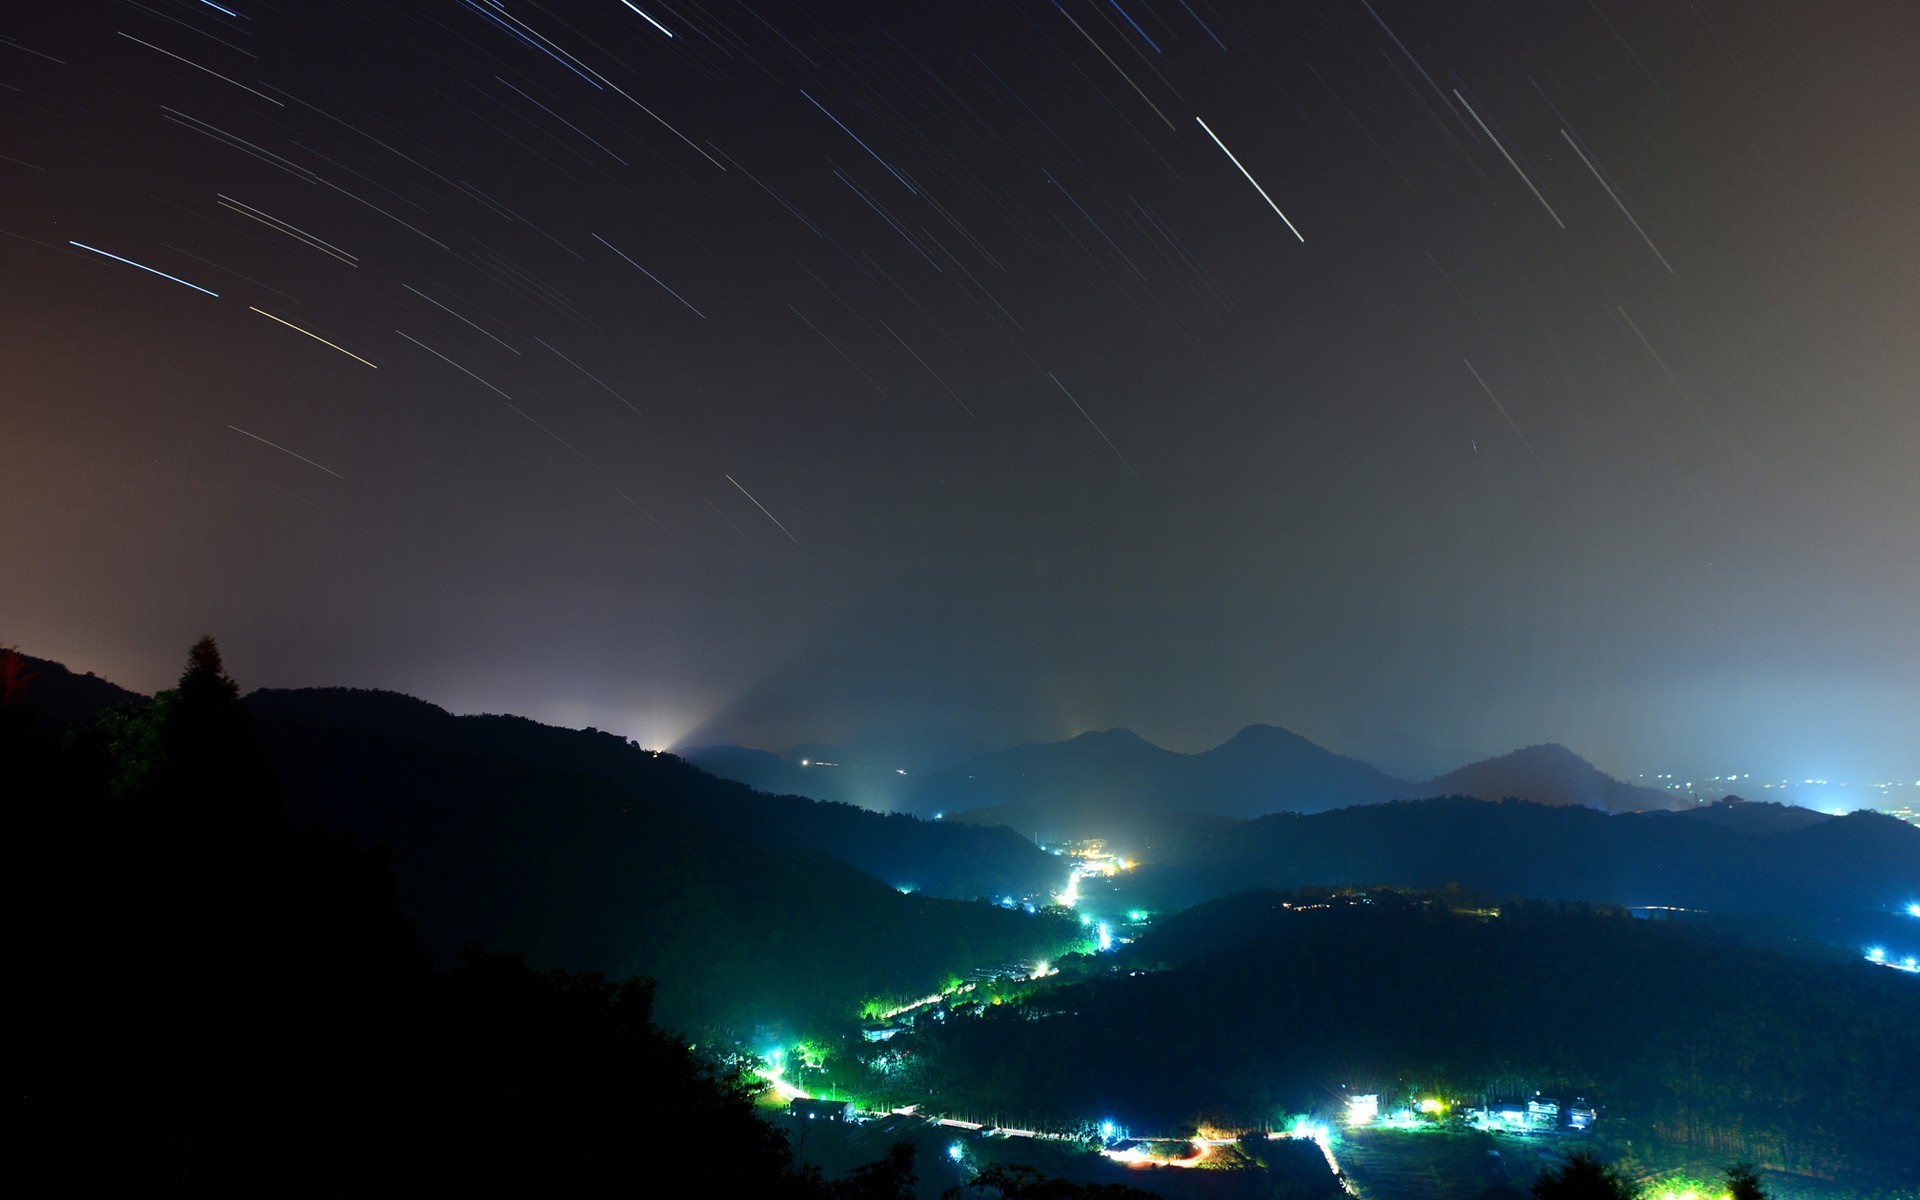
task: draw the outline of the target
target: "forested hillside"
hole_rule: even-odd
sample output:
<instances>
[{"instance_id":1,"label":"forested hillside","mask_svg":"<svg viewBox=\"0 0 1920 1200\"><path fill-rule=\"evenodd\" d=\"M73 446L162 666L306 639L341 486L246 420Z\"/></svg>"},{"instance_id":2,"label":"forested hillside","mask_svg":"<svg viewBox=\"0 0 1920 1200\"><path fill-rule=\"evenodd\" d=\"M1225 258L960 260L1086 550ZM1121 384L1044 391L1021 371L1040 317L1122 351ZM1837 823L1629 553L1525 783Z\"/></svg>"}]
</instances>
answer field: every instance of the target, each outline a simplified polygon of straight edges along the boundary
<instances>
[{"instance_id":1,"label":"forested hillside","mask_svg":"<svg viewBox=\"0 0 1920 1200\"><path fill-rule=\"evenodd\" d=\"M1470 1100L1532 1095L1585 1096L1603 1106L1602 1134L1644 1138L1817 1175L1880 1172L1920 1185L1910 1134L1920 1112L1910 1083L1920 1072L1915 980L1865 963L1827 964L1699 941L1674 924L1634 919L1616 910L1525 904L1502 906L1498 916L1457 914L1426 898L1256 892L1227 898L1169 919L1124 953L1118 971L916 1035L928 1070L961 1106L1039 1123L1085 1112L1110 1113L1133 1128L1166 1129L1199 1121L1261 1128L1295 1113L1334 1108L1346 1089L1405 1100L1413 1091Z\"/></svg>"}]
</instances>

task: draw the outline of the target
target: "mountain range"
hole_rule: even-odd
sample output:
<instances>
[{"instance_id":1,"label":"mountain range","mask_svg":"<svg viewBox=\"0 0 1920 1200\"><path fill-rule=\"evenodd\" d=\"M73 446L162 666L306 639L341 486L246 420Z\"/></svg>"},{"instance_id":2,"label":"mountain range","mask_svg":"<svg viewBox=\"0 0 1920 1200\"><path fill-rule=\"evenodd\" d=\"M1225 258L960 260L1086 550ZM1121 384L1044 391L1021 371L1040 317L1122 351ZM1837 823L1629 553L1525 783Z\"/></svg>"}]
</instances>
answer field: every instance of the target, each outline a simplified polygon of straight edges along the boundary
<instances>
[{"instance_id":1,"label":"mountain range","mask_svg":"<svg viewBox=\"0 0 1920 1200\"><path fill-rule=\"evenodd\" d=\"M802 746L782 755L735 746L709 746L686 751L688 760L711 772L759 787L976 823L1011 825L1025 834L1049 841L1120 835L1137 845L1163 842L1190 825L1193 816L1249 819L1277 812L1308 813L1359 804L1451 795L1491 800L1523 799L1549 805L1579 805L1610 813L1682 808L1684 802L1670 793L1617 781L1561 745L1537 745L1464 766L1421 782L1396 778L1361 760L1334 753L1286 729L1256 723L1211 750L1190 754L1166 750L1125 729L1085 733L1063 741L1027 744L944 763L921 760L911 765L884 743Z\"/></svg>"},{"instance_id":2,"label":"mountain range","mask_svg":"<svg viewBox=\"0 0 1920 1200\"><path fill-rule=\"evenodd\" d=\"M1600 809L1656 800L1608 778L1561 747L1535 747L1442 777L1422 787L1532 790L1558 805L1460 796L1395 802L1408 785L1278 728L1254 726L1207 754L1176 755L1122 730L987 754L917 777L906 798L942 821L754 790L606 732L555 728L510 715L456 716L412 696L345 689L252 692L247 704L296 822L345 831L388 850L403 905L442 962L470 940L525 950L535 964L661 977L661 1009L672 1021L834 1011L878 995L906 995L970 966L1050 955L1075 943L1078 926L970 900L1044 898L1063 883L1061 861L1027 839L1078 829L1115 841L1144 830L1149 862L1119 881L1118 903L1163 912L1246 888L1385 884L1738 913L1884 913L1920 894L1920 830L1872 813L1833 817L1780 805L1738 803L1610 814ZM146 698L35 659L29 697L65 721ZM956 815L934 805L1005 800ZM1289 804L1320 811L1237 815ZM914 762L965 752L949 743ZM887 747L865 751L877 771Z\"/></svg>"}]
</instances>

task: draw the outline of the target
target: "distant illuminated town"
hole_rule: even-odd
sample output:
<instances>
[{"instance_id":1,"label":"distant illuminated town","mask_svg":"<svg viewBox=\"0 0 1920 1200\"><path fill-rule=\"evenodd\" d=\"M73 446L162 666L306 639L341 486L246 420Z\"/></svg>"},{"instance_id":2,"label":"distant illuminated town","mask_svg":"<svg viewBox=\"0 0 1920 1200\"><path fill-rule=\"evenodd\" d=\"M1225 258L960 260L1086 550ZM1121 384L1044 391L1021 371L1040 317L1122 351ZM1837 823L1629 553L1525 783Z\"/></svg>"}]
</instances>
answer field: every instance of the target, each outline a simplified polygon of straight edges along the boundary
<instances>
[{"instance_id":1,"label":"distant illuminated town","mask_svg":"<svg viewBox=\"0 0 1920 1200\"><path fill-rule=\"evenodd\" d=\"M1751 773L1686 777L1672 772L1638 775L1635 781L1704 803L1714 803L1732 794L1750 801L1764 801L1795 806L1836 815L1859 810L1873 810L1920 826L1920 780L1861 783L1827 778L1780 779L1764 780Z\"/></svg>"}]
</instances>

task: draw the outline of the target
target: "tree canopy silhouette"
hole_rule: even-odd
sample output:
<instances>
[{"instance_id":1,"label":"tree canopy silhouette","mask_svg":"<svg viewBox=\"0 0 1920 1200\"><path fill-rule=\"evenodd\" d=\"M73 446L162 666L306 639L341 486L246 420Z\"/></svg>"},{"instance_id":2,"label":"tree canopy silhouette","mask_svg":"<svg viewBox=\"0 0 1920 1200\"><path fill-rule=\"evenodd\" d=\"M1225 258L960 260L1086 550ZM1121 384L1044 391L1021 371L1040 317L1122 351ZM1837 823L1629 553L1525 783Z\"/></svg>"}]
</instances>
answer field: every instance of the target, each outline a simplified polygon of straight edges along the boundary
<instances>
[{"instance_id":1,"label":"tree canopy silhouette","mask_svg":"<svg viewBox=\"0 0 1920 1200\"><path fill-rule=\"evenodd\" d=\"M1757 1170L1751 1162L1741 1162L1728 1167L1725 1174L1729 1200L1768 1200L1768 1194L1761 1182Z\"/></svg>"},{"instance_id":2,"label":"tree canopy silhouette","mask_svg":"<svg viewBox=\"0 0 1920 1200\"><path fill-rule=\"evenodd\" d=\"M1545 1169L1531 1186L1531 1193L1538 1200L1634 1200L1637 1190L1611 1166L1603 1163L1591 1152L1584 1150L1571 1151L1563 1165Z\"/></svg>"}]
</instances>

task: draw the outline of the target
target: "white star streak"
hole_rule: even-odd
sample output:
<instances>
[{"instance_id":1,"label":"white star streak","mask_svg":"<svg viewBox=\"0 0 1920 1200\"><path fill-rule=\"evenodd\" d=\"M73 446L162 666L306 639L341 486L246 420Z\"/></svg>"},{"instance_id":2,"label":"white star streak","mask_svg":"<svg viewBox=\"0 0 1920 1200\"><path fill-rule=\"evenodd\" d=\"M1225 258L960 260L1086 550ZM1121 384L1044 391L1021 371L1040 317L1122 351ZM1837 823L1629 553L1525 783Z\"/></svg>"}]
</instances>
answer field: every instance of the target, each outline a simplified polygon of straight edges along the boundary
<instances>
[{"instance_id":1,"label":"white star streak","mask_svg":"<svg viewBox=\"0 0 1920 1200\"><path fill-rule=\"evenodd\" d=\"M218 204L296 239L351 266L359 267L358 256L349 253L292 224L222 194L216 194Z\"/></svg>"},{"instance_id":2,"label":"white star streak","mask_svg":"<svg viewBox=\"0 0 1920 1200\"><path fill-rule=\"evenodd\" d=\"M1651 240L1614 190L1566 129L1561 128L1561 135L1573 149L1644 241L1670 274L1674 273L1672 266Z\"/></svg>"},{"instance_id":3,"label":"white star streak","mask_svg":"<svg viewBox=\"0 0 1920 1200\"><path fill-rule=\"evenodd\" d=\"M456 318L516 355L520 356L521 352L467 318L403 281L402 286L406 289Z\"/></svg>"},{"instance_id":4,"label":"white star streak","mask_svg":"<svg viewBox=\"0 0 1920 1200\"><path fill-rule=\"evenodd\" d=\"M752 502L797 546L801 545L798 540L774 515L729 474L724 476Z\"/></svg>"},{"instance_id":5,"label":"white star streak","mask_svg":"<svg viewBox=\"0 0 1920 1200\"><path fill-rule=\"evenodd\" d=\"M1175 128L1172 123L1125 71L1058 2L1054 0L1054 6L1096 50L1121 76L1136 93L1156 114L1170 130Z\"/></svg>"},{"instance_id":6,"label":"white star streak","mask_svg":"<svg viewBox=\"0 0 1920 1200\"><path fill-rule=\"evenodd\" d=\"M977 420L977 415L974 411L918 353L885 322L881 322L881 327L912 355L915 359L967 413L971 417Z\"/></svg>"},{"instance_id":7,"label":"white star streak","mask_svg":"<svg viewBox=\"0 0 1920 1200\"><path fill-rule=\"evenodd\" d=\"M1202 119L1196 116L1196 120L1201 127L1230 160L1295 235L1300 242L1304 243L1304 237L1287 217L1259 183Z\"/></svg>"},{"instance_id":8,"label":"white star streak","mask_svg":"<svg viewBox=\"0 0 1920 1200\"><path fill-rule=\"evenodd\" d=\"M463 366L422 342L400 330L396 329L396 333L455 368L507 400L511 401L511 396Z\"/></svg>"},{"instance_id":9,"label":"white star streak","mask_svg":"<svg viewBox=\"0 0 1920 1200\"><path fill-rule=\"evenodd\" d=\"M297 453L250 432L228 424L227 428L268 446L338 478L345 479L343 475Z\"/></svg>"},{"instance_id":10,"label":"white star streak","mask_svg":"<svg viewBox=\"0 0 1920 1200\"><path fill-rule=\"evenodd\" d=\"M653 274L598 234L593 232L593 237L647 277L662 289L704 320L706 315Z\"/></svg>"},{"instance_id":11,"label":"white star streak","mask_svg":"<svg viewBox=\"0 0 1920 1200\"><path fill-rule=\"evenodd\" d=\"M284 103L213 70L191 60L121 31L116 31L123 37L161 53L218 78L280 107L284 107Z\"/></svg>"},{"instance_id":12,"label":"white star streak","mask_svg":"<svg viewBox=\"0 0 1920 1200\"><path fill-rule=\"evenodd\" d=\"M1566 226L1542 194L1499 140L1457 89L1453 89L1453 94L1467 110L1487 136L1500 151L1508 163L1516 172L1559 227L1564 230Z\"/></svg>"},{"instance_id":13,"label":"white star streak","mask_svg":"<svg viewBox=\"0 0 1920 1200\"><path fill-rule=\"evenodd\" d=\"M249 306L249 310L294 330L374 369L378 369L377 365L323 337L282 318L253 306Z\"/></svg>"},{"instance_id":14,"label":"white star streak","mask_svg":"<svg viewBox=\"0 0 1920 1200\"><path fill-rule=\"evenodd\" d=\"M1496 408L1514 431L1535 461L1544 469L1544 464L1507 411L1470 362L1463 357L1463 363L1489 397Z\"/></svg>"},{"instance_id":15,"label":"white star streak","mask_svg":"<svg viewBox=\"0 0 1920 1200\"><path fill-rule=\"evenodd\" d=\"M673 39L675 35L662 24L628 0L621 0L624 5L647 21L668 37Z\"/></svg>"},{"instance_id":16,"label":"white star streak","mask_svg":"<svg viewBox=\"0 0 1920 1200\"><path fill-rule=\"evenodd\" d=\"M216 298L219 294L201 286L123 257L76 241L69 240L68 244L156 275Z\"/></svg>"},{"instance_id":17,"label":"white star streak","mask_svg":"<svg viewBox=\"0 0 1920 1200\"><path fill-rule=\"evenodd\" d=\"M587 378L595 383L638 415L645 415L622 395L565 354L543 339L536 337L536 341Z\"/></svg>"},{"instance_id":18,"label":"white star streak","mask_svg":"<svg viewBox=\"0 0 1920 1200\"><path fill-rule=\"evenodd\" d=\"M817 109L825 115L895 177L908 191L917 195L917 191L900 172L895 169L863 140L816 100L803 88L800 93Z\"/></svg>"},{"instance_id":19,"label":"white star streak","mask_svg":"<svg viewBox=\"0 0 1920 1200\"><path fill-rule=\"evenodd\" d=\"M1047 375L1065 395L1088 423L1109 447L1129 473L1138 481L1140 478L1129 462L1086 411L1050 370Z\"/></svg>"}]
</instances>

